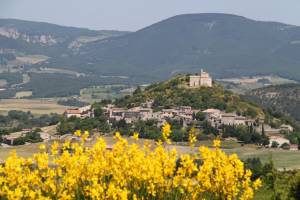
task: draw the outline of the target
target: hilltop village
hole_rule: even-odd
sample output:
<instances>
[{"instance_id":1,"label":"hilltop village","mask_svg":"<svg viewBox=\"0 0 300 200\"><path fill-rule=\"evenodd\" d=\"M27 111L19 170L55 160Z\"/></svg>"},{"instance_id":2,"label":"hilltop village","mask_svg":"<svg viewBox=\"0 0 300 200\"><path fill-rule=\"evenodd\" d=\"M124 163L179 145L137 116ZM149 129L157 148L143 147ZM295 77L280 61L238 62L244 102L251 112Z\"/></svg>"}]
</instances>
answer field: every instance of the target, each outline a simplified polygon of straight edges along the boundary
<instances>
[{"instance_id":1,"label":"hilltop village","mask_svg":"<svg viewBox=\"0 0 300 200\"><path fill-rule=\"evenodd\" d=\"M176 124L177 122L177 136L174 140L185 141L187 132L182 132L182 129L187 131L192 127L210 137L209 135L220 135L224 138L249 143L263 144L268 146L279 147L289 145L290 149L297 149L286 136L294 132L294 127L285 123L280 123L276 127L269 125L270 121L266 121L260 112L258 108L241 100L233 93L227 92L215 83L209 73L202 70L199 74L195 74L176 77L165 82L151 85L144 91L138 89L129 97L125 97L119 101L97 104L101 106L96 108L95 105L89 105L77 108L67 109L64 113L63 117L58 124L56 134L49 134L42 130L38 130L25 128L17 132L3 135L2 140L3 145L21 145L26 143L66 139L64 138L69 137L73 138L71 133L78 128L84 129L103 134L108 134L116 130L120 130L124 132L140 131L159 132L160 127L166 122ZM156 139L160 136L154 135L155 136L144 135L144 138ZM58 117L54 115L56 123L58 122ZM268 137L268 142L264 141L266 136ZM16 114L28 116L23 113ZM148 125L148 129L144 128ZM229 99L225 101L222 99Z\"/></svg>"},{"instance_id":2,"label":"hilltop village","mask_svg":"<svg viewBox=\"0 0 300 200\"><path fill-rule=\"evenodd\" d=\"M169 120L174 120L179 121L182 127L187 127L194 126L200 130L203 128L202 125L197 124L199 117L208 122L211 127L221 133L225 127L247 127L255 132L268 135L270 140L269 147L275 142L280 146L286 143L290 145L290 141L279 134L285 131L289 133L294 131L294 129L291 125L283 124L276 128L273 128L264 121L264 119L259 116L254 117L244 116L236 112L226 112L225 110L217 109L213 107L204 109L195 109L190 106L185 105L168 108L163 108L158 110L154 108L154 100L149 100L138 105L130 108L118 107L114 104L106 104L102 109L106 118L108 123L111 125L117 122L123 121L128 124L133 124L139 121L145 121L154 120L158 123L156 125L159 127ZM205 71L201 70L200 74L189 75L188 78L187 87L191 90L199 88L209 88L213 87L213 81L211 76ZM66 110L65 115L68 118L75 117L79 118L94 117L94 112L92 106L86 106L81 108Z\"/></svg>"}]
</instances>

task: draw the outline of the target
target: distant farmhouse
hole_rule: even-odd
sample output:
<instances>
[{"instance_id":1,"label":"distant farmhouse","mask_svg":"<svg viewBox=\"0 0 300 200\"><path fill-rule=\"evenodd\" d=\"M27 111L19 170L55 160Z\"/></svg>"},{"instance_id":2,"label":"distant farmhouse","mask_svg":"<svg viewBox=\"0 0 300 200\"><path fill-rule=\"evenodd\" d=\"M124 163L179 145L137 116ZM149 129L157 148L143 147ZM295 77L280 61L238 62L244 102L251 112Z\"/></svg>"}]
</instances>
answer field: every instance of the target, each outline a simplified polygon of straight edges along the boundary
<instances>
[{"instance_id":1,"label":"distant farmhouse","mask_svg":"<svg viewBox=\"0 0 300 200\"><path fill-rule=\"evenodd\" d=\"M200 75L190 75L189 78L189 87L194 88L203 87L201 86L208 87L212 87L212 79L209 74L210 73L204 72L201 68L201 72Z\"/></svg>"},{"instance_id":2,"label":"distant farmhouse","mask_svg":"<svg viewBox=\"0 0 300 200\"><path fill-rule=\"evenodd\" d=\"M93 117L93 112L92 107L91 105L87 105L89 106L85 106L80 108L71 109L67 109L64 114L67 118L74 117L82 118Z\"/></svg>"}]
</instances>

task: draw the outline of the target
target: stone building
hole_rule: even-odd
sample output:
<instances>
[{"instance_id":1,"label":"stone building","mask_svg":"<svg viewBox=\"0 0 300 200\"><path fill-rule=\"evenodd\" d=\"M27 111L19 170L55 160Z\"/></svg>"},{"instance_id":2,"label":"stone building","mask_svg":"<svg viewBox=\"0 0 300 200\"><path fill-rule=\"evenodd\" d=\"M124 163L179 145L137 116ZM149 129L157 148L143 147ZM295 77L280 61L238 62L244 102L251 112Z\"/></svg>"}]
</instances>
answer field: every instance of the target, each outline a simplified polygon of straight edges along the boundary
<instances>
[{"instance_id":1,"label":"stone building","mask_svg":"<svg viewBox=\"0 0 300 200\"><path fill-rule=\"evenodd\" d=\"M206 87L212 87L212 79L209 74L210 73L204 72L201 68L201 72L200 75L190 75L189 80L190 78L189 83L189 87L195 88L203 86Z\"/></svg>"},{"instance_id":2,"label":"stone building","mask_svg":"<svg viewBox=\"0 0 300 200\"><path fill-rule=\"evenodd\" d=\"M73 117L82 118L93 117L93 110L91 106L92 105L87 105L89 106L85 106L80 108L67 109L64 113L64 115L68 118Z\"/></svg>"}]
</instances>

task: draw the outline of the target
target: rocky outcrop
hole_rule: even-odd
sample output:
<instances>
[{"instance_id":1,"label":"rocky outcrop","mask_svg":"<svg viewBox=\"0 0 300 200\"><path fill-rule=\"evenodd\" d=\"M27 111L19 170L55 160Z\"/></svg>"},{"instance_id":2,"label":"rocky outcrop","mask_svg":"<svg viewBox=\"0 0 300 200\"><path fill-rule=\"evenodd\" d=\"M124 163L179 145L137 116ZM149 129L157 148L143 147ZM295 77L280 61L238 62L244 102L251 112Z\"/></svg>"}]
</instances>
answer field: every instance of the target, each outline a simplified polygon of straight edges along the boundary
<instances>
[{"instance_id":1,"label":"rocky outcrop","mask_svg":"<svg viewBox=\"0 0 300 200\"><path fill-rule=\"evenodd\" d=\"M0 27L0 36L2 36L13 39L21 39L29 43L47 45L49 46L57 44L60 41L57 39L50 35L27 35L29 34L19 32L16 28L6 27Z\"/></svg>"}]
</instances>

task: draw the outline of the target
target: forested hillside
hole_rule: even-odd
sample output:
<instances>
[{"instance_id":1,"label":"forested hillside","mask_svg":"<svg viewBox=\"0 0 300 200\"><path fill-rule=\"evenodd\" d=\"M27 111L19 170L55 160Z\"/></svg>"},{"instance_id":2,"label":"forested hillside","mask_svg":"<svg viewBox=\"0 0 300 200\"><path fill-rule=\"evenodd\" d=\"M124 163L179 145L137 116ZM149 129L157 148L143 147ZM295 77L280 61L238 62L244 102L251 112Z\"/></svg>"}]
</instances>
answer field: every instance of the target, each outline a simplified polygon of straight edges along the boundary
<instances>
[{"instance_id":1,"label":"forested hillside","mask_svg":"<svg viewBox=\"0 0 300 200\"><path fill-rule=\"evenodd\" d=\"M274 111L278 111L286 114L289 115L299 121L300 119L300 85L298 84L287 84L283 85L271 86L254 90L250 92L246 95L247 98L266 108L270 108L274 110Z\"/></svg>"}]
</instances>

